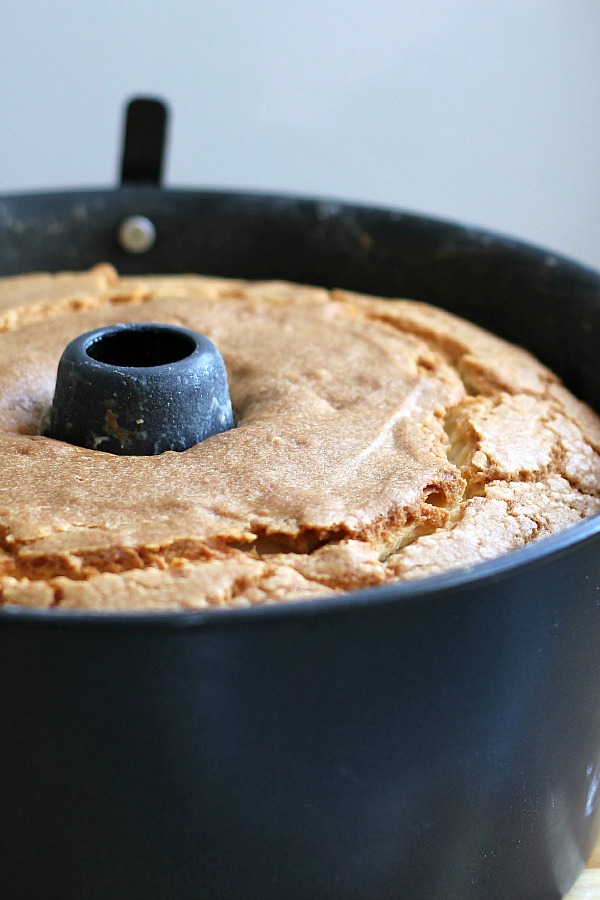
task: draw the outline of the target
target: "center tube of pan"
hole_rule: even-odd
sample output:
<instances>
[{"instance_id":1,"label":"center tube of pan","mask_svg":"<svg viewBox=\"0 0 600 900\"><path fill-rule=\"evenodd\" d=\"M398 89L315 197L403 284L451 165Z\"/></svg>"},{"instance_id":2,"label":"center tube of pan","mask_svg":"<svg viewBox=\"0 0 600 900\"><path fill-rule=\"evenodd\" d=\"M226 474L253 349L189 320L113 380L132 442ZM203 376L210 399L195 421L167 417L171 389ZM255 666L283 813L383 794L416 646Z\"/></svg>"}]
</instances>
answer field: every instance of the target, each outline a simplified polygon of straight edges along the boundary
<instances>
[{"instance_id":1,"label":"center tube of pan","mask_svg":"<svg viewBox=\"0 0 600 900\"><path fill-rule=\"evenodd\" d=\"M235 426L229 393L225 364L216 346L205 336L181 327L150 323L134 323L109 326L83 334L68 344L60 360L47 435L53 438L91 449L122 455L154 455L169 450L182 451L214 435L231 429Z\"/></svg>"}]
</instances>

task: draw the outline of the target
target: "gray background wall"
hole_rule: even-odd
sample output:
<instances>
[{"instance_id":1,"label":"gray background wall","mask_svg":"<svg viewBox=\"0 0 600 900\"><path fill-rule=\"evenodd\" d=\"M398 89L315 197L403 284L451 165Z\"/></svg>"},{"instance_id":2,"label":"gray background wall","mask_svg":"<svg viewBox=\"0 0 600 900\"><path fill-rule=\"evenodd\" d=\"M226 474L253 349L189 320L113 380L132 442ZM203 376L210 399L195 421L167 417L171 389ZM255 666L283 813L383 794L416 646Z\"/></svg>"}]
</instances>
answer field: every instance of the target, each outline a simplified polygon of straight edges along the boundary
<instances>
[{"instance_id":1,"label":"gray background wall","mask_svg":"<svg viewBox=\"0 0 600 900\"><path fill-rule=\"evenodd\" d=\"M538 243L600 267L600 0L332 0L303 0L302 4L273 0L186 0L104 0L2 1L0 8L0 192L114 184L116 178L121 112L126 98L137 93L162 95L174 109L166 183L282 190L394 205L488 227Z\"/></svg>"}]
</instances>

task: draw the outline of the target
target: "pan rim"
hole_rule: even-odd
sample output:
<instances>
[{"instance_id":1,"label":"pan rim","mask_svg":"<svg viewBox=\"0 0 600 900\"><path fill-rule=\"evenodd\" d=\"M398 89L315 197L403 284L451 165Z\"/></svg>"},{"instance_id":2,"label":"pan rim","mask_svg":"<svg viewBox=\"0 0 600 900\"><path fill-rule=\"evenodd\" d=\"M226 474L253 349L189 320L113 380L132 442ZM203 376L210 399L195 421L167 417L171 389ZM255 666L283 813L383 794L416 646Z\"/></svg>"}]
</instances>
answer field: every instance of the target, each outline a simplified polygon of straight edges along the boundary
<instances>
[{"instance_id":1,"label":"pan rim","mask_svg":"<svg viewBox=\"0 0 600 900\"><path fill-rule=\"evenodd\" d=\"M179 630L219 627L243 627L249 625L293 619L311 620L360 614L373 610L394 607L406 609L423 602L442 602L456 592L477 590L483 594L488 586L524 573L529 573L600 539L600 512L559 532L533 541L490 560L479 562L471 566L409 581L396 581L373 587L327 596L281 601L247 607L219 607L196 609L129 611L47 608L7 605L0 607L0 627L4 624L33 625L43 627L97 629L141 628Z\"/></svg>"},{"instance_id":2,"label":"pan rim","mask_svg":"<svg viewBox=\"0 0 600 900\"><path fill-rule=\"evenodd\" d=\"M474 223L459 221L450 217L429 215L425 212L396 206L383 206L365 201L343 199L335 195L294 192L279 192L254 188L213 186L203 187L180 185L171 186L157 185L128 185L120 187L104 187L100 186L78 187L66 190L51 188L34 191L0 192L0 204L7 202L33 202L43 200L63 203L88 197L96 201L116 198L144 200L163 197L251 202L258 200L272 204L304 205L318 209L323 208L323 216L335 217L336 210L385 216L394 221L409 220L424 225L454 229L456 233L477 241L487 248L493 244L520 252L540 260L546 257L552 267L561 266L581 275L591 277L600 291L600 271L591 266L547 245L533 243L507 232L499 231ZM2 217L0 208L0 226Z\"/></svg>"}]
</instances>

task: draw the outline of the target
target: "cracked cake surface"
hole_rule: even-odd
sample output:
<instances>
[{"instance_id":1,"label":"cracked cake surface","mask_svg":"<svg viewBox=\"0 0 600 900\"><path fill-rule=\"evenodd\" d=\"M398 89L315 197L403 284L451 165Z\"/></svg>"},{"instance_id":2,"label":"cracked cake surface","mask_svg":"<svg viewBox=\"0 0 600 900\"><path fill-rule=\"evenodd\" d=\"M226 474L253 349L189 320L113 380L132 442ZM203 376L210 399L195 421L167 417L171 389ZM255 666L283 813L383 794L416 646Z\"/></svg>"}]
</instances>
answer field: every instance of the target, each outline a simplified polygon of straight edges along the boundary
<instances>
[{"instance_id":1,"label":"cracked cake surface","mask_svg":"<svg viewBox=\"0 0 600 900\"><path fill-rule=\"evenodd\" d=\"M600 419L562 386L558 378L526 352L434 306L407 300L387 300L278 282L255 283L198 276L121 277L107 264L84 273L22 276L0 280L0 596L3 604L113 610L178 609L248 605L328 595L396 580L413 579L477 563L564 528L600 510ZM225 361L237 427L184 451L145 457L116 456L63 443L41 435L52 399L58 362L65 344L82 333L112 323L143 321L181 325L206 335L217 345Z\"/></svg>"}]
</instances>

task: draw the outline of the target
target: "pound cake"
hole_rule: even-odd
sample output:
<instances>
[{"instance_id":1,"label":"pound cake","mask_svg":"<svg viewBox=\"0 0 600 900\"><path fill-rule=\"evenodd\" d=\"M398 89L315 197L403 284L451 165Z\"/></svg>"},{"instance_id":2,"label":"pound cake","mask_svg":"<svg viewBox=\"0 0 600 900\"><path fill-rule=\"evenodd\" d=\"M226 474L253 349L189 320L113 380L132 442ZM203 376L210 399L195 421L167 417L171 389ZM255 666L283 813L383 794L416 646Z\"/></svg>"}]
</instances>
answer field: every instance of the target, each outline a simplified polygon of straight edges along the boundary
<instances>
[{"instance_id":1,"label":"pound cake","mask_svg":"<svg viewBox=\"0 0 600 900\"><path fill-rule=\"evenodd\" d=\"M524 351L450 314L420 302L381 299L278 282L256 283L196 276L122 278L107 264L85 273L12 277L0 281L0 595L2 604L106 610L157 610L241 606L329 595L393 581L420 578L486 560L564 528L600 510L600 419L566 390L555 375ZM236 427L183 451L150 456L118 456L45 438L42 428L52 401L58 361L67 343L84 332L109 324L141 321L181 325L206 335L217 345L226 363Z\"/></svg>"}]
</instances>

